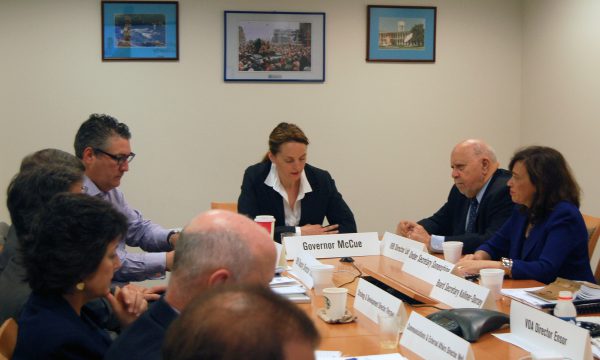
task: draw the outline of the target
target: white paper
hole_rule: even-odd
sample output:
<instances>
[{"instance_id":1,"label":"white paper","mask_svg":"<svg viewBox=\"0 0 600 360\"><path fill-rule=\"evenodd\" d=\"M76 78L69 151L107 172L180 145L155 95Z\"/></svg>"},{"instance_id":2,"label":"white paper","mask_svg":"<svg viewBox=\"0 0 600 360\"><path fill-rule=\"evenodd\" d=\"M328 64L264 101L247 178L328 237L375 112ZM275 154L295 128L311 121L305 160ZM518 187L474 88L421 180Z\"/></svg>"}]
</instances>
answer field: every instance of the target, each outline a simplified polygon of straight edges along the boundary
<instances>
[{"instance_id":1,"label":"white paper","mask_svg":"<svg viewBox=\"0 0 600 360\"><path fill-rule=\"evenodd\" d=\"M511 333L500 333L498 334L491 334L494 336L503 341L507 342L523 349L528 352L538 352L544 349L524 340L517 336Z\"/></svg>"},{"instance_id":2,"label":"white paper","mask_svg":"<svg viewBox=\"0 0 600 360\"><path fill-rule=\"evenodd\" d=\"M316 360L325 360L336 359L340 359L342 355L342 351L330 351L319 350L315 351L315 356Z\"/></svg>"},{"instance_id":3,"label":"white paper","mask_svg":"<svg viewBox=\"0 0 600 360\"><path fill-rule=\"evenodd\" d=\"M271 281L269 285L271 287L276 287L290 285L299 285L300 283L296 280L292 278L285 276L275 276Z\"/></svg>"},{"instance_id":4,"label":"white paper","mask_svg":"<svg viewBox=\"0 0 600 360\"><path fill-rule=\"evenodd\" d=\"M342 353L338 351L327 351L317 350L315 353L316 360L346 360L350 359L363 360L408 360L398 353L376 355L358 356L354 357L342 356Z\"/></svg>"},{"instance_id":5,"label":"white paper","mask_svg":"<svg viewBox=\"0 0 600 360\"><path fill-rule=\"evenodd\" d=\"M540 289L544 287L533 287L531 288L515 288L509 289L503 288L500 292L504 295L533 306L539 308L543 305L552 303L551 302L543 300L528 293L528 291L535 291Z\"/></svg>"},{"instance_id":6,"label":"white paper","mask_svg":"<svg viewBox=\"0 0 600 360\"><path fill-rule=\"evenodd\" d=\"M300 286L285 286L283 287L277 287L271 288L273 292L277 293L281 295L294 294L303 294L307 291L304 287Z\"/></svg>"}]
</instances>

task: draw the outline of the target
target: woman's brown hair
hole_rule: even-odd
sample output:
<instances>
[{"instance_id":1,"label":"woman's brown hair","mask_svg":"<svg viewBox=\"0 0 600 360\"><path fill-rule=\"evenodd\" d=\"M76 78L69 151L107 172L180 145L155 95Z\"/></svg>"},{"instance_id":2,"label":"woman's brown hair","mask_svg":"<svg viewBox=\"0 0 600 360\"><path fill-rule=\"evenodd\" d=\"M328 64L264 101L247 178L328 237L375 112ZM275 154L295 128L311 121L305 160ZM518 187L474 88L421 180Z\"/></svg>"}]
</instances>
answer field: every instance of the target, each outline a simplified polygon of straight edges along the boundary
<instances>
[{"instance_id":1,"label":"woman's brown hair","mask_svg":"<svg viewBox=\"0 0 600 360\"><path fill-rule=\"evenodd\" d=\"M516 152L510 161L509 170L512 170L516 162L521 161L525 167L531 182L535 186L536 190L529 210L530 216L530 222L534 224L544 219L560 201L567 201L579 207L580 203L580 188L573 176L570 168L562 154L553 148L540 146L531 146L520 149Z\"/></svg>"},{"instance_id":2,"label":"woman's brown hair","mask_svg":"<svg viewBox=\"0 0 600 360\"><path fill-rule=\"evenodd\" d=\"M309 143L308 139L304 133L297 125L289 123L282 122L275 127L270 134L269 139L269 151L275 156L280 150L281 145L288 142L296 142L308 145ZM267 162L269 161L268 152L261 161Z\"/></svg>"}]
</instances>

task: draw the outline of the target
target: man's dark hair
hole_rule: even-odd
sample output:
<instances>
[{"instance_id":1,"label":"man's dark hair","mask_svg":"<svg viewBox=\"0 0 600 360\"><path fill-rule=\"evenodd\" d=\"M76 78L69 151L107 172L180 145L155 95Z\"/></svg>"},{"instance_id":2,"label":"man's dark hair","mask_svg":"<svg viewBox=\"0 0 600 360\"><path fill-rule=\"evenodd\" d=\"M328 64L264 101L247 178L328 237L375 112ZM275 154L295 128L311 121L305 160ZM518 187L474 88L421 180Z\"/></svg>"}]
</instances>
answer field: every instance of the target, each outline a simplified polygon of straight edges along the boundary
<instances>
[{"instance_id":1,"label":"man's dark hair","mask_svg":"<svg viewBox=\"0 0 600 360\"><path fill-rule=\"evenodd\" d=\"M127 125L118 121L117 119L111 116L103 114L92 114L80 127L75 137L74 147L76 156L81 159L84 151L87 147L97 148L102 150L106 147L106 143L109 138L113 136L118 136L128 140L131 138L131 134Z\"/></svg>"},{"instance_id":2,"label":"man's dark hair","mask_svg":"<svg viewBox=\"0 0 600 360\"><path fill-rule=\"evenodd\" d=\"M40 150L26 156L21 162L20 171L26 171L41 165L62 165L76 169L80 169L83 173L85 169L83 163L78 158L67 152L58 149L49 148Z\"/></svg>"},{"instance_id":3,"label":"man's dark hair","mask_svg":"<svg viewBox=\"0 0 600 360\"><path fill-rule=\"evenodd\" d=\"M83 173L83 169L79 160L72 155L68 155L76 161L76 166L69 166L57 164L49 165L50 164L27 165L26 170L20 172L14 176L9 185L7 191L7 207L9 211L12 223L15 227L16 232L19 239L29 234L31 224L37 212L43 209L50 199L58 193L69 191L75 182L82 181Z\"/></svg>"},{"instance_id":4,"label":"man's dark hair","mask_svg":"<svg viewBox=\"0 0 600 360\"><path fill-rule=\"evenodd\" d=\"M232 360L242 357L250 357L258 359L285 359L284 347L288 342L308 343L314 350L319 342L319 335L312 321L299 307L267 288L258 286L237 286L221 286L204 293L189 304L178 318L172 324L167 332L163 348L163 358L167 360L217 359Z\"/></svg>"},{"instance_id":5,"label":"man's dark hair","mask_svg":"<svg viewBox=\"0 0 600 360\"><path fill-rule=\"evenodd\" d=\"M61 193L53 197L42 212L37 215L32 226L32 232L27 245L22 247L22 255L27 274L27 280L32 290L43 294L65 294L71 292L76 284L96 271L105 254L110 243L121 238L127 230L127 219L108 202L85 194Z\"/></svg>"},{"instance_id":6,"label":"man's dark hair","mask_svg":"<svg viewBox=\"0 0 600 360\"><path fill-rule=\"evenodd\" d=\"M535 224L546 218L556 205L561 201L567 201L579 207L580 203L580 188L571 172L570 168L562 154L553 148L541 146L531 146L520 149L515 153L510 162L509 169L512 171L516 162L522 161L531 182L536 189L530 209L523 209L529 212L531 224Z\"/></svg>"}]
</instances>

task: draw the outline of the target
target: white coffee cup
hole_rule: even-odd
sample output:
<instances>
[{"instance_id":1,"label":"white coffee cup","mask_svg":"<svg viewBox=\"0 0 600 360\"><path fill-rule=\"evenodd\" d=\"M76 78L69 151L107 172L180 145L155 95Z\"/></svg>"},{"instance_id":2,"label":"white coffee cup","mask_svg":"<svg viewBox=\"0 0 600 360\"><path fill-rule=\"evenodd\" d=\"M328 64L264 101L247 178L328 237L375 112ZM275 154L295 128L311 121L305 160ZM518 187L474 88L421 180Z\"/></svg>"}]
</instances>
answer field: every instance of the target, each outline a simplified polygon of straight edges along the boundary
<instances>
[{"instance_id":1,"label":"white coffee cup","mask_svg":"<svg viewBox=\"0 0 600 360\"><path fill-rule=\"evenodd\" d=\"M323 288L323 294L325 301L325 313L327 317L333 320L337 320L341 319L344 315L346 310L347 297L348 289L344 288Z\"/></svg>"},{"instance_id":2,"label":"white coffee cup","mask_svg":"<svg viewBox=\"0 0 600 360\"><path fill-rule=\"evenodd\" d=\"M460 260L462 253L463 243L459 241L444 241L442 245L444 255L444 259L449 262L454 264Z\"/></svg>"},{"instance_id":3,"label":"white coffee cup","mask_svg":"<svg viewBox=\"0 0 600 360\"><path fill-rule=\"evenodd\" d=\"M480 275L480 279L479 284L489 289L490 289L490 295L493 296L493 299L496 300L500 299L502 286L505 273L503 269L498 269L490 268L488 269L481 269L479 273Z\"/></svg>"},{"instance_id":4,"label":"white coffee cup","mask_svg":"<svg viewBox=\"0 0 600 360\"><path fill-rule=\"evenodd\" d=\"M330 287L334 286L333 281L333 274L335 267L334 265L322 264L318 264L309 266L311 274L313 281L313 285L316 295L322 295L324 289Z\"/></svg>"},{"instance_id":5,"label":"white coffee cup","mask_svg":"<svg viewBox=\"0 0 600 360\"><path fill-rule=\"evenodd\" d=\"M275 217L271 215L259 215L255 217L254 221L259 225L267 230L271 236L271 239L274 240L274 231Z\"/></svg>"}]
</instances>

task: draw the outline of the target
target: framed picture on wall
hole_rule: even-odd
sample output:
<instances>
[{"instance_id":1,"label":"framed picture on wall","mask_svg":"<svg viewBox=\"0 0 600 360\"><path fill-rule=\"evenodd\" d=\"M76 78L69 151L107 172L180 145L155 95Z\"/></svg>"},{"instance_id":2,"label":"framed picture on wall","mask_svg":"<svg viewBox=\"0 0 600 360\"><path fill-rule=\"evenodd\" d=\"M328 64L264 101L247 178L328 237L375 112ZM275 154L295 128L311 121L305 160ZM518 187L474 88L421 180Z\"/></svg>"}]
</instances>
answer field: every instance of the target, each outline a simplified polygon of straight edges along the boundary
<instances>
[{"instance_id":1,"label":"framed picture on wall","mask_svg":"<svg viewBox=\"0 0 600 360\"><path fill-rule=\"evenodd\" d=\"M173 1L151 2L125 1L102 1L102 60L179 60L178 22L178 2Z\"/></svg>"},{"instance_id":2,"label":"framed picture on wall","mask_svg":"<svg viewBox=\"0 0 600 360\"><path fill-rule=\"evenodd\" d=\"M325 13L293 12L269 12L225 11L224 16L225 35L224 40L224 81L261 81L284 82L325 82Z\"/></svg>"},{"instance_id":3,"label":"framed picture on wall","mask_svg":"<svg viewBox=\"0 0 600 360\"><path fill-rule=\"evenodd\" d=\"M367 13L367 53L366 60L376 62L435 62L436 32L436 7L400 6L381 6L369 5Z\"/></svg>"}]
</instances>

